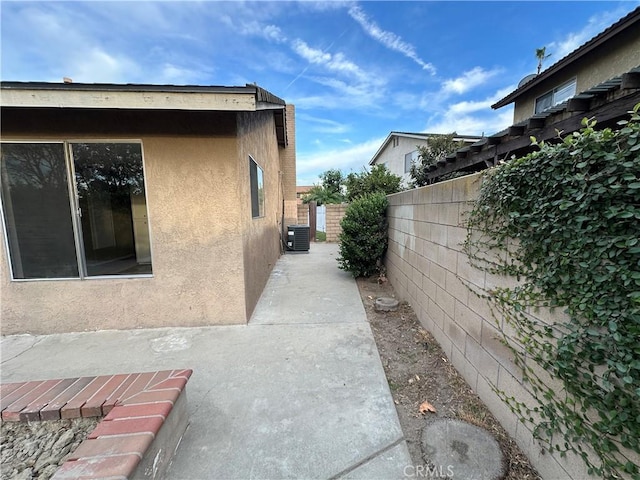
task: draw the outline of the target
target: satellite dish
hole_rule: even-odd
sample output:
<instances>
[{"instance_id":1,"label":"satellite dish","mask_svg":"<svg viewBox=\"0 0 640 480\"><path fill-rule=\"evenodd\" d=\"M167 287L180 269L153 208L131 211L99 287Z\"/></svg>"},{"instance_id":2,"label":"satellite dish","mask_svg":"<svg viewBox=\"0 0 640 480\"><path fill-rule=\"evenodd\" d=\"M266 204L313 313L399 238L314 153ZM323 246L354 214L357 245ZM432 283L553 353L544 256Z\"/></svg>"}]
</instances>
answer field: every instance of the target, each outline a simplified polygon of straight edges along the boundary
<instances>
[{"instance_id":1,"label":"satellite dish","mask_svg":"<svg viewBox=\"0 0 640 480\"><path fill-rule=\"evenodd\" d=\"M521 87L537 76L537 74L530 74L526 76L519 82L518 87L519 88Z\"/></svg>"}]
</instances>

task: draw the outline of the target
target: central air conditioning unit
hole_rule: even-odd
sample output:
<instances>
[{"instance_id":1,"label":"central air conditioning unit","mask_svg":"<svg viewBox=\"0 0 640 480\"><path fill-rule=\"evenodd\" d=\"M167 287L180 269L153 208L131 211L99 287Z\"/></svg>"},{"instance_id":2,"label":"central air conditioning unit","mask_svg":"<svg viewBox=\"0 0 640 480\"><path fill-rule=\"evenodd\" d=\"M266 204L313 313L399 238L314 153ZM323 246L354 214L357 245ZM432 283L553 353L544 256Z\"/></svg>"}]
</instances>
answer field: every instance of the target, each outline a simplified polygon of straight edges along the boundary
<instances>
[{"instance_id":1,"label":"central air conditioning unit","mask_svg":"<svg viewBox=\"0 0 640 480\"><path fill-rule=\"evenodd\" d=\"M310 227L307 225L289 225L287 235L287 248L292 251L297 252L308 252L310 248Z\"/></svg>"}]
</instances>

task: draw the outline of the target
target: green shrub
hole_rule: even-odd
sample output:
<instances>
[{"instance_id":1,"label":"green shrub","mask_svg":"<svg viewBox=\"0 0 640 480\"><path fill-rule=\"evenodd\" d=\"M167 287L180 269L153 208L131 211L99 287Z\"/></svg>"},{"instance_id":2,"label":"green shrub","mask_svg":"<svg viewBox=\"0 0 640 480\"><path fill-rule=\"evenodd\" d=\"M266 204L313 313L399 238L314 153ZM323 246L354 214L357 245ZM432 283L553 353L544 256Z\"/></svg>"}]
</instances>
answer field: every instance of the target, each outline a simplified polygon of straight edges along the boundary
<instances>
[{"instance_id":1,"label":"green shrub","mask_svg":"<svg viewBox=\"0 0 640 480\"><path fill-rule=\"evenodd\" d=\"M341 222L342 232L339 237L340 245L339 268L349 272L355 277L370 276L379 272L382 264L382 258L388 246L386 210L388 202L384 193L379 193L368 194L356 199L349 205Z\"/></svg>"},{"instance_id":2,"label":"green shrub","mask_svg":"<svg viewBox=\"0 0 640 480\"><path fill-rule=\"evenodd\" d=\"M357 198L365 195L380 192L388 195L402 191L402 178L392 173L382 164L377 164L372 167L370 171L365 171L361 173L350 173L346 178L344 182L347 191L346 196L347 202L351 202Z\"/></svg>"}]
</instances>

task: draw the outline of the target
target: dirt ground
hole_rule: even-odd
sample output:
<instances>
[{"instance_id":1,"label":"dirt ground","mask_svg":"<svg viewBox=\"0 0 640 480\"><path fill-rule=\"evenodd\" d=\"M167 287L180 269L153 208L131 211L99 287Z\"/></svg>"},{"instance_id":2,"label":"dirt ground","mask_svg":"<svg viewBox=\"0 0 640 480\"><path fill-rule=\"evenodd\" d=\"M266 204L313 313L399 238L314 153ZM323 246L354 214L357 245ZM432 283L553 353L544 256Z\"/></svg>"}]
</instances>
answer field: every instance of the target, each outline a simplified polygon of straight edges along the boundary
<instances>
[{"instance_id":1,"label":"dirt ground","mask_svg":"<svg viewBox=\"0 0 640 480\"><path fill-rule=\"evenodd\" d=\"M431 418L451 418L463 420L484 428L493 434L503 451L507 465L505 480L527 480L540 478L520 449L451 364L433 336L420 325L412 308L403 302L397 312L379 312L374 309L374 303L377 297L395 297L392 286L387 282L380 283L377 278L366 279L360 278L357 282L367 316L371 326L394 400L401 424L414 464L429 467L428 459L424 458L421 446L422 429ZM436 413L420 413L420 407L425 401L435 408Z\"/></svg>"}]
</instances>

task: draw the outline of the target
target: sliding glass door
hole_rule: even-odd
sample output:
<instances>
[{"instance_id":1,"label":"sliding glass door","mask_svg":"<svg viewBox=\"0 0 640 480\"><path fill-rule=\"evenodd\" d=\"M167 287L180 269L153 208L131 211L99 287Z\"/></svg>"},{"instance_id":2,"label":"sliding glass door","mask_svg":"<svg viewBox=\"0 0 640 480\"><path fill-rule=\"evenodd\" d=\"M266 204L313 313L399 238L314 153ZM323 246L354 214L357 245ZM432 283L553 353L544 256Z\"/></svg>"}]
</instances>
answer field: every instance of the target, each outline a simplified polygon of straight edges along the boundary
<instances>
[{"instance_id":1,"label":"sliding glass door","mask_svg":"<svg viewBox=\"0 0 640 480\"><path fill-rule=\"evenodd\" d=\"M150 248L147 219L141 145L136 143L72 143L70 146L76 183L77 199L80 215L80 227L87 276L151 273Z\"/></svg>"},{"instance_id":2,"label":"sliding glass door","mask_svg":"<svg viewBox=\"0 0 640 480\"><path fill-rule=\"evenodd\" d=\"M148 225L141 144L128 142L71 142L67 143L2 143L2 203L13 276L14 279L67 278L119 275L147 275L152 273L149 229Z\"/></svg>"},{"instance_id":3,"label":"sliding glass door","mask_svg":"<svg viewBox=\"0 0 640 480\"><path fill-rule=\"evenodd\" d=\"M13 276L19 279L76 277L79 275L69 194L68 174L63 143L40 143L36 144L10 143L2 143L2 196L6 235L10 253Z\"/></svg>"}]
</instances>

